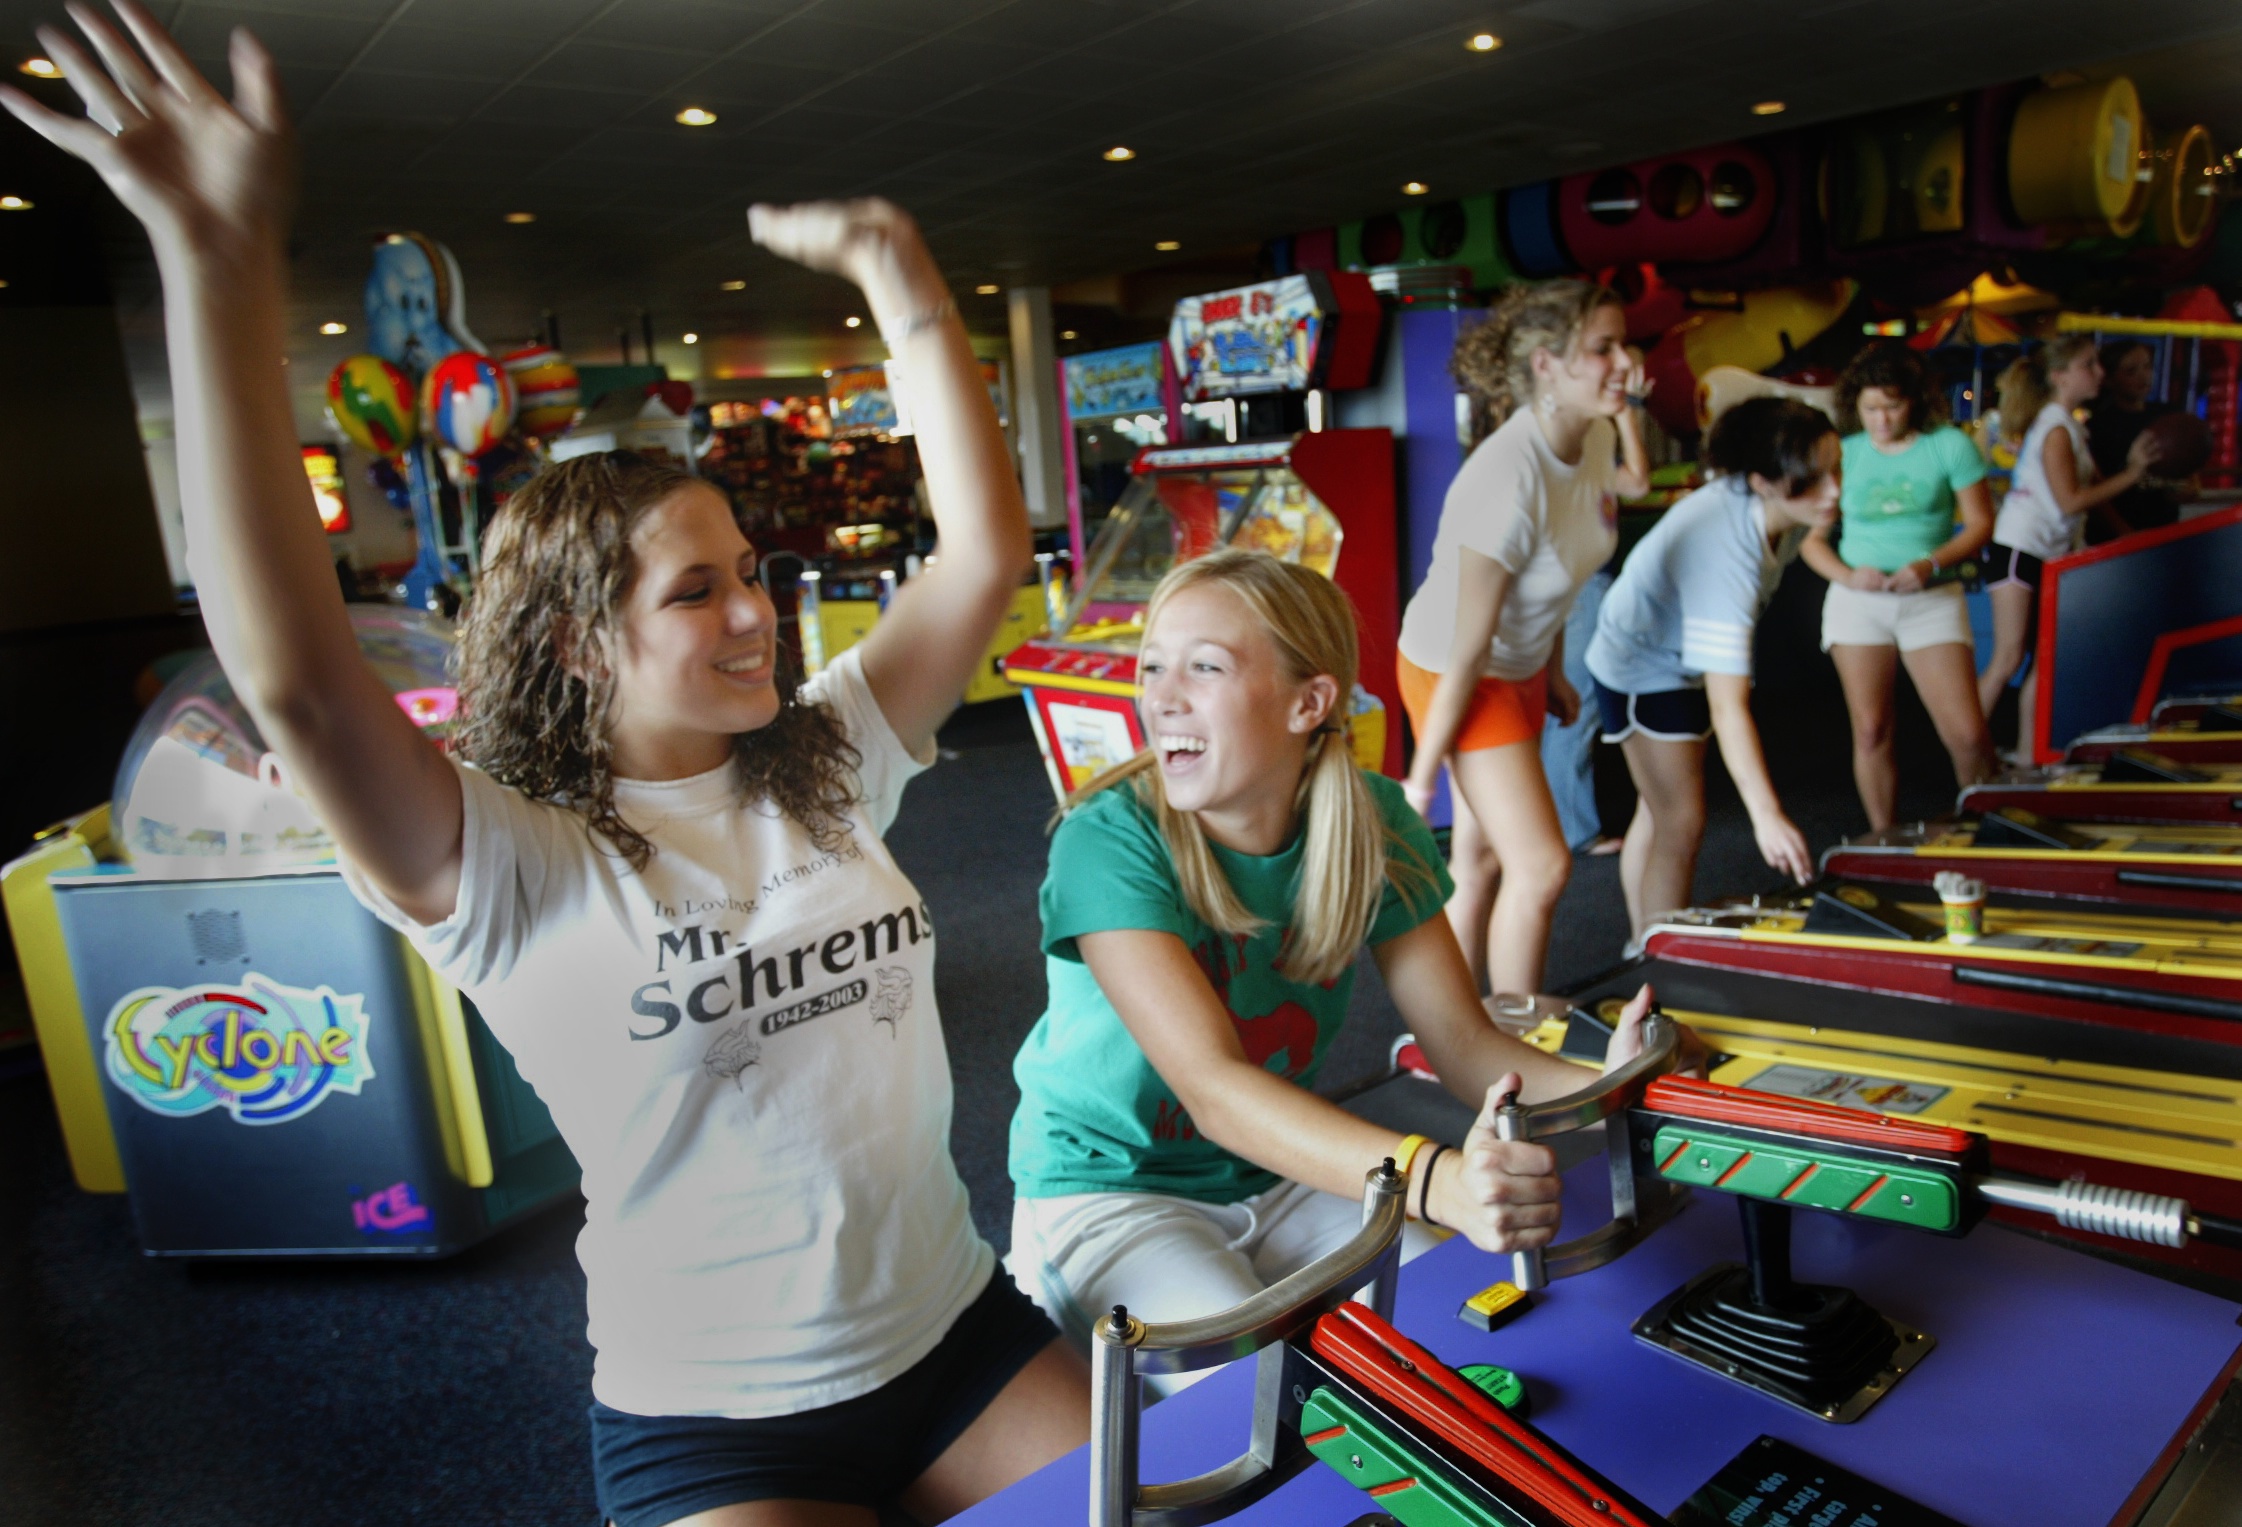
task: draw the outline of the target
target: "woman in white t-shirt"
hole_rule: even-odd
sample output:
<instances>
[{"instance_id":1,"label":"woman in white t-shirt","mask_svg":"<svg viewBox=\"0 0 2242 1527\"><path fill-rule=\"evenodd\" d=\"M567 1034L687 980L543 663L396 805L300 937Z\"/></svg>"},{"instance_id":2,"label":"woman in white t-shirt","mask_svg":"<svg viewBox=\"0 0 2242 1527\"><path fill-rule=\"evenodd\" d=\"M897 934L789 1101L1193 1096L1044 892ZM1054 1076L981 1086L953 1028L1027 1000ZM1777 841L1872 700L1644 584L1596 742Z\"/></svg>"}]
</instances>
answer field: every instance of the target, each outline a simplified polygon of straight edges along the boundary
<instances>
[{"instance_id":1,"label":"woman in white t-shirt","mask_svg":"<svg viewBox=\"0 0 2242 1527\"><path fill-rule=\"evenodd\" d=\"M934 1000L932 920L880 838L1012 598L1030 551L1025 516L1003 438L948 290L908 216L877 200L750 210L750 233L774 252L854 281L913 378L917 439L945 555L899 595L868 640L800 689L783 664L774 610L725 497L696 478L624 452L562 463L520 490L492 526L462 645L463 767L428 744L357 653L296 454L286 379L286 219L293 155L274 62L247 33L234 33L230 106L134 0L119 3L140 51L98 18L79 16L109 70L64 35L41 33L92 120L63 117L12 91L0 99L31 127L92 165L148 227L163 278L189 548L208 629L231 682L342 848L353 890L467 991L547 1103L583 1169L595 1473L602 1510L619 1527L871 1523L886 1502L938 1521L1081 1443L1088 1433L1087 1375L975 1234L948 1147L950 1077Z\"/></svg>"},{"instance_id":2,"label":"woman in white t-shirt","mask_svg":"<svg viewBox=\"0 0 2242 1527\"><path fill-rule=\"evenodd\" d=\"M1986 548L1984 581L1993 611L1994 648L1978 679L1979 706L1988 718L2013 675L2032 651L2043 563L2071 554L2082 545L2087 512L2137 487L2159 455L2155 440L2145 431L2135 439L2122 470L2100 481L2079 410L2098 395L2105 374L2092 334L2061 334L2011 364L1998 379L2001 428L2012 438L2023 432L2011 485L1996 518L1992 543ZM2019 686L2019 751L2031 734L2037 666Z\"/></svg>"},{"instance_id":3,"label":"woman in white t-shirt","mask_svg":"<svg viewBox=\"0 0 2242 1527\"><path fill-rule=\"evenodd\" d=\"M1582 701L1562 674L1562 626L1579 589L1616 549L1618 497L1648 491L1648 461L1630 400L1641 401L1641 359L1625 347L1621 300L1607 288L1570 280L1513 287L1456 347L1453 372L1499 426L1474 449L1448 490L1427 575L1407 607L1399 643L1398 680L1417 746L1404 790L1419 813L1429 809L1441 766L1449 767L1454 818L1450 866L1457 887L1447 913L1476 978L1488 978L1494 991L1538 991L1553 910L1570 874L1570 855L1539 755L1544 718L1572 722Z\"/></svg>"}]
</instances>

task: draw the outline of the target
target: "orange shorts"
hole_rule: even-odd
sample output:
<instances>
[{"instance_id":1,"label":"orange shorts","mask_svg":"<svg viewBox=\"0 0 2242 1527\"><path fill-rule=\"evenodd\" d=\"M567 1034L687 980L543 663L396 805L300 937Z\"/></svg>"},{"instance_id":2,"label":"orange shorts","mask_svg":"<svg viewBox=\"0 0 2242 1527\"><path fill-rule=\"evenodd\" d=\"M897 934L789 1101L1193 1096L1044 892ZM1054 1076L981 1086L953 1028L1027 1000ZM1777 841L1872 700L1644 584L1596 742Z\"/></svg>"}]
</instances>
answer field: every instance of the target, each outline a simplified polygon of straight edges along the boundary
<instances>
[{"instance_id":1,"label":"orange shorts","mask_svg":"<svg viewBox=\"0 0 2242 1527\"><path fill-rule=\"evenodd\" d=\"M1526 680L1514 681L1488 676L1479 680L1453 748L1456 753L1486 750L1540 738L1547 713L1547 669ZM1401 695L1414 731L1421 737L1440 675L1418 667L1397 653L1397 677Z\"/></svg>"}]
</instances>

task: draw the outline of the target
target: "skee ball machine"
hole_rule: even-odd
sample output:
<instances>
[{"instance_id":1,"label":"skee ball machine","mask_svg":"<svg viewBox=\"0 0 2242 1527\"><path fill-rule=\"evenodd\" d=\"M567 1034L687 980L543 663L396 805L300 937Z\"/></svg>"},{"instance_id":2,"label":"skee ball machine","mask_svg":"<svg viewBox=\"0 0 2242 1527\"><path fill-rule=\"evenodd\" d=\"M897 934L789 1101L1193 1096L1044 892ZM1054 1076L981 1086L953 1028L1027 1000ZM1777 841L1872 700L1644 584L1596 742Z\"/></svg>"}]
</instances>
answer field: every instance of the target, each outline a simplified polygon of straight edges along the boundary
<instances>
[{"instance_id":1,"label":"skee ball machine","mask_svg":"<svg viewBox=\"0 0 2242 1527\"><path fill-rule=\"evenodd\" d=\"M156 1256L445 1256L568 1194L579 1173L548 1112L465 998L350 895L325 828L280 778L276 761L210 653L180 671L145 714L122 759L113 801L52 830L0 877L74 1177L86 1191L127 1192L143 1250ZM458 707L445 670L453 638L444 621L415 610L356 604L349 609L360 649L413 721L442 745Z\"/></svg>"},{"instance_id":2,"label":"skee ball machine","mask_svg":"<svg viewBox=\"0 0 2242 1527\"><path fill-rule=\"evenodd\" d=\"M1226 434L1256 411L1243 405L1304 393L1308 429L1264 440L1147 448L1132 463L1130 485L1094 540L1055 634L1020 645L1003 663L1007 679L1023 688L1054 790L1061 800L1092 776L1131 757L1146 744L1136 710L1136 656L1150 593L1171 567L1225 546L1261 549L1329 576L1350 596L1358 616L1361 678L1346 717L1351 748L1364 767L1398 772L1400 703L1393 676L1400 606L1393 441L1388 429L1323 429L1332 391L1360 388L1371 381L1383 309L1360 273L1312 272L1179 302L1168 338L1187 404L1224 404Z\"/></svg>"}]
</instances>

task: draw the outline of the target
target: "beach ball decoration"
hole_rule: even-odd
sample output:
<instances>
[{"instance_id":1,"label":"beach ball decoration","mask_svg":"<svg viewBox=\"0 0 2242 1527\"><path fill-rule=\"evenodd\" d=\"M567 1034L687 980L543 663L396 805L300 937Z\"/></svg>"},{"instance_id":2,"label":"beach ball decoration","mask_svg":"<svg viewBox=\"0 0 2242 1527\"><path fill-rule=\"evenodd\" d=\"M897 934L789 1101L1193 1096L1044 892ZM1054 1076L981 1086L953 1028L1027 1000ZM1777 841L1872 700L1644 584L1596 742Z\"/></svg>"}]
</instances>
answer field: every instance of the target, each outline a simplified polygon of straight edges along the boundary
<instances>
[{"instance_id":1,"label":"beach ball decoration","mask_svg":"<svg viewBox=\"0 0 2242 1527\"><path fill-rule=\"evenodd\" d=\"M541 345L508 352L501 360L515 387L518 401L517 423L522 432L534 438L547 438L564 432L572 425L580 404L579 372L555 349Z\"/></svg>"},{"instance_id":2,"label":"beach ball decoration","mask_svg":"<svg viewBox=\"0 0 2242 1527\"><path fill-rule=\"evenodd\" d=\"M335 423L353 443L380 456L392 455L413 441L418 420L412 383L400 368L379 356L359 353L344 360L334 368L327 385L329 412Z\"/></svg>"},{"instance_id":3,"label":"beach ball decoration","mask_svg":"<svg viewBox=\"0 0 2242 1527\"><path fill-rule=\"evenodd\" d=\"M429 371L422 384L422 408L433 436L444 446L469 457L479 456L502 440L513 426L515 397L512 381L500 363L488 355L462 350L442 358Z\"/></svg>"}]
</instances>

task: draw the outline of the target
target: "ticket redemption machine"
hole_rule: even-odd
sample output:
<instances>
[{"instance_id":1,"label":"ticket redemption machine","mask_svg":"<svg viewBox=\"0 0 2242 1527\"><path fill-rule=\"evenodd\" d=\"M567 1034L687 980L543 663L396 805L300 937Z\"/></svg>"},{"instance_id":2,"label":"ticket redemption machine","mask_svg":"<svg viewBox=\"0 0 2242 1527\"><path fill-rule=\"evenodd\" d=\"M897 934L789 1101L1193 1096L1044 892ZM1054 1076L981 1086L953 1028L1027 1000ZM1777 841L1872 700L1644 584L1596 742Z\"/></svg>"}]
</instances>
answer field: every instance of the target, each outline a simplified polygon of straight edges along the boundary
<instances>
[{"instance_id":1,"label":"ticket redemption machine","mask_svg":"<svg viewBox=\"0 0 2242 1527\"><path fill-rule=\"evenodd\" d=\"M74 1177L87 1191L128 1192L143 1249L162 1256L429 1256L453 1253L569 1193L579 1173L548 1112L462 994L434 974L402 938L359 906L343 883L326 830L279 778L273 758L215 661L205 654L177 675L146 714L125 753L113 802L49 831L0 878ZM352 606L359 645L413 720L442 741L458 705L445 674L449 627L415 610Z\"/></svg>"},{"instance_id":2,"label":"ticket redemption machine","mask_svg":"<svg viewBox=\"0 0 2242 1527\"><path fill-rule=\"evenodd\" d=\"M1146 744L1135 706L1137 653L1147 603L1160 578L1177 564L1224 546L1259 548L1329 576L1350 596L1359 618L1361 677L1347 717L1350 744L1362 765L1392 774L1400 768L1400 701L1394 678L1400 599L1392 434L1388 429L1323 429L1331 391L1362 387L1372 379L1382 310L1365 277L1352 272L1311 272L1179 302L1168 340L1186 404L1234 403L1286 393L1305 393L1308 430L1268 439L1149 448L1137 454L1128 489L1098 532L1054 634L1023 643L1004 660L1005 676L1023 689L1054 789L1061 800L1097 773L1134 755ZM1226 434L1243 412L1227 409Z\"/></svg>"}]
</instances>

